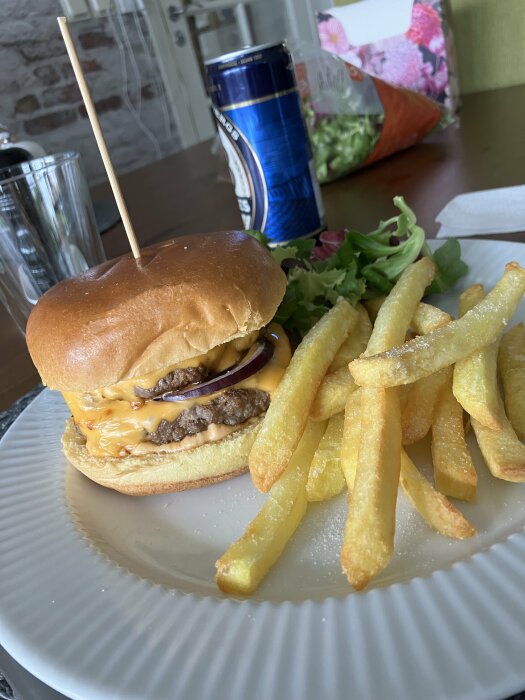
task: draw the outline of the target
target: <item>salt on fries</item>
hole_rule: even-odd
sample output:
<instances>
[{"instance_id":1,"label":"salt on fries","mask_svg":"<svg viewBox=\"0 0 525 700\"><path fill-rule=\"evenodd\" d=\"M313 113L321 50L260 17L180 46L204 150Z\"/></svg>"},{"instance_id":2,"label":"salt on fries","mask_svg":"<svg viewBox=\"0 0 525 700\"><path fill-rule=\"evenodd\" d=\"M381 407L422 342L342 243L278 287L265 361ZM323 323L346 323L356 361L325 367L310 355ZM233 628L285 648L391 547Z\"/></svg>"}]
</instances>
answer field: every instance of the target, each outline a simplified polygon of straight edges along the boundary
<instances>
[{"instance_id":1,"label":"salt on fries","mask_svg":"<svg viewBox=\"0 0 525 700\"><path fill-rule=\"evenodd\" d=\"M271 402L249 457L249 467L253 482L260 491L267 492L287 466L304 430L316 394L320 384L337 351L347 336L350 328L355 321L358 312L344 299L340 299L337 303L306 335L295 352L288 368Z\"/></svg>"},{"instance_id":2,"label":"salt on fries","mask_svg":"<svg viewBox=\"0 0 525 700\"><path fill-rule=\"evenodd\" d=\"M230 594L246 595L254 592L263 578L280 556L289 539L295 531L303 517L307 507L306 484L312 458L325 429L325 424L317 422L309 421L287 468L270 490L267 500L257 515L248 526L241 538L232 544L216 563L216 582L221 590Z\"/></svg>"},{"instance_id":3,"label":"salt on fries","mask_svg":"<svg viewBox=\"0 0 525 700\"><path fill-rule=\"evenodd\" d=\"M383 387L391 387L414 382L422 377L433 373L460 360L496 340L514 313L525 291L525 270L514 262L506 265L504 275L483 300L461 318L433 331L425 336L419 336L408 342L371 356L359 358L350 363L349 368L357 384Z\"/></svg>"},{"instance_id":4,"label":"salt on fries","mask_svg":"<svg viewBox=\"0 0 525 700\"><path fill-rule=\"evenodd\" d=\"M508 418L517 435L521 440L525 440L525 327L523 323L519 323L504 334L501 339L498 358L498 366L502 381L505 407Z\"/></svg>"},{"instance_id":5,"label":"salt on fries","mask_svg":"<svg viewBox=\"0 0 525 700\"><path fill-rule=\"evenodd\" d=\"M313 328L294 357L279 390L270 407L250 457L252 473L270 491L266 503L244 533L217 562L217 582L224 592L251 594L278 557L306 511L308 500L325 500L339 493L347 483L349 509L341 554L342 567L354 588L361 589L388 564L393 552L396 496L399 485L426 523L444 536L462 539L475 535L475 529L446 496L467 500L475 499L477 476L464 436L464 410L453 394L453 367L480 353L485 359L467 369L473 384L481 387L476 416L491 415L497 428L488 427L471 415L471 421L480 450L493 476L512 481L525 481L525 449L506 415L496 382L497 339L525 292L525 272L515 262L507 265L502 278L484 299L476 286L464 293L461 303L463 315L457 322L441 310L419 301L434 272L426 258L408 267L388 297L367 304L371 316L377 316L372 334L361 308L356 321L342 301ZM525 327L521 323L503 336L499 360L508 410L522 437L525 431ZM431 425L434 485L421 474L402 447L402 438L419 439ZM413 340L402 343L409 327L418 334ZM356 349L368 339L367 348L358 360ZM350 359L350 373L339 362ZM346 333L355 322L352 334L345 340ZM404 412L399 406L403 394Z\"/></svg>"}]
</instances>

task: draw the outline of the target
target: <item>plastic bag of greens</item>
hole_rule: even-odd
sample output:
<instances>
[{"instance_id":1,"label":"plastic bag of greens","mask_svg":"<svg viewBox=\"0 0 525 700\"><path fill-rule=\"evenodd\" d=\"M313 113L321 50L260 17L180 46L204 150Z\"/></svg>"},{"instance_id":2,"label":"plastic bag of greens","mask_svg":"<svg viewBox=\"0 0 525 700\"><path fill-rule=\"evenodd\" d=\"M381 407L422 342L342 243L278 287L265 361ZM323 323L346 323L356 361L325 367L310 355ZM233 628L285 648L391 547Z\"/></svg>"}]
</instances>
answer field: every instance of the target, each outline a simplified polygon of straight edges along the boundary
<instances>
[{"instance_id":1,"label":"plastic bag of greens","mask_svg":"<svg viewBox=\"0 0 525 700\"><path fill-rule=\"evenodd\" d=\"M442 116L442 108L428 97L407 89L393 86L360 70L338 57L319 48L301 43L292 51L299 90L303 101L305 116L312 145L317 176L320 183L330 182L355 170L413 145L422 139L440 123Z\"/></svg>"}]
</instances>

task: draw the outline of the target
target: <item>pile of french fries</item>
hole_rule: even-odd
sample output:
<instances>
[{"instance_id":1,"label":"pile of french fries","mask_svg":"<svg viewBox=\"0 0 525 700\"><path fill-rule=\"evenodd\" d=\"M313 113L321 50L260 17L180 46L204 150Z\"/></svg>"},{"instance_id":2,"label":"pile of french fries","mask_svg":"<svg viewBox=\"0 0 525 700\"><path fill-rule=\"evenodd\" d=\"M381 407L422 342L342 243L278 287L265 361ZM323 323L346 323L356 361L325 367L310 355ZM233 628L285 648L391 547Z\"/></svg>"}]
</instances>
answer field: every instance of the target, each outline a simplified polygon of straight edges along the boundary
<instances>
[{"instance_id":1,"label":"pile of french fries","mask_svg":"<svg viewBox=\"0 0 525 700\"><path fill-rule=\"evenodd\" d=\"M508 263L499 282L485 295L482 285L473 285L460 296L458 319L420 300L436 272L429 257L408 266L388 297L354 308L342 298L309 332L298 347L267 412L250 454L249 465L254 485L269 496L245 532L217 561L216 583L224 592L240 595L252 594L284 549L305 514L309 502L330 499L346 489L348 506L341 556L342 569L355 590L361 590L387 566L393 554L397 495L399 485L425 522L443 536L460 539L474 536L477 532L448 497L471 502L476 496L477 476L465 438L465 426L471 425L484 461L494 477L515 482L525 482L525 370L525 325L519 324L504 332L525 291L525 270L516 263ZM422 475L404 449L430 433L434 484ZM503 386L503 399L499 393L498 372Z\"/></svg>"}]
</instances>

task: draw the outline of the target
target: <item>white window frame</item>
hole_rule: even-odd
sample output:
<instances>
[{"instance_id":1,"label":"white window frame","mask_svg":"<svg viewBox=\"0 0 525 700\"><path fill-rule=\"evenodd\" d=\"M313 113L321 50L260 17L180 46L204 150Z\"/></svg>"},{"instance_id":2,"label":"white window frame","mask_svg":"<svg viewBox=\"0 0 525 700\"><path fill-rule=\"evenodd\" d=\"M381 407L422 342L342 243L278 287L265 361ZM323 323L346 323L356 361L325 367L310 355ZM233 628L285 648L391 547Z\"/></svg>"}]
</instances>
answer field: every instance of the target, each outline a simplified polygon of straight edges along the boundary
<instances>
[{"instance_id":1,"label":"white window frame","mask_svg":"<svg viewBox=\"0 0 525 700\"><path fill-rule=\"evenodd\" d=\"M166 91L183 148L188 147L213 137L216 132L210 110L210 106L197 57L194 50L188 19L200 13L216 10L230 9L234 10L241 39L245 46L253 43L252 35L245 6L254 0L202 0L194 7L184 7L178 0L142 0L142 6Z\"/></svg>"}]
</instances>

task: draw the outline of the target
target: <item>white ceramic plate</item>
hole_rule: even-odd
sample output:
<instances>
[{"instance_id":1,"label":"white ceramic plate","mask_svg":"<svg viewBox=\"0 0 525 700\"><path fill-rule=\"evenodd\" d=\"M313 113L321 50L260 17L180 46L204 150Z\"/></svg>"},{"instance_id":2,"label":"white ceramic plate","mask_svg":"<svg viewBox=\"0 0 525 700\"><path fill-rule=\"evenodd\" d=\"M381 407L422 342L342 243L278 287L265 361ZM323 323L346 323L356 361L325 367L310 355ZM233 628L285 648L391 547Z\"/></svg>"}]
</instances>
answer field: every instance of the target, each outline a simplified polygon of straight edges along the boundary
<instances>
[{"instance_id":1,"label":"white ceramic plate","mask_svg":"<svg viewBox=\"0 0 525 700\"><path fill-rule=\"evenodd\" d=\"M489 477L477 454L480 482L478 503L461 507L480 532L469 542L452 542L431 532L400 496L395 558L382 576L363 594L350 591L340 570L338 556L345 505L343 497L330 503L313 506L282 558L253 598L241 601L224 597L213 585L214 561L239 534L263 501L246 476L198 491L139 499L123 496L93 484L65 464L59 441L67 411L60 396L46 391L25 411L0 444L0 641L14 658L49 685L68 696L84 700L131 699L317 700L327 698L430 700L476 700L502 698L525 687L525 486L508 484ZM509 259L525 262L525 245L496 242L462 241L463 255L472 268L462 287L476 280L492 286ZM442 305L454 312L456 294L442 298ZM422 467L430 458L421 450L416 457ZM517 317L525 321L523 305Z\"/></svg>"}]
</instances>

